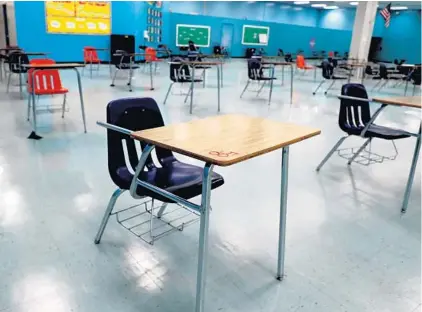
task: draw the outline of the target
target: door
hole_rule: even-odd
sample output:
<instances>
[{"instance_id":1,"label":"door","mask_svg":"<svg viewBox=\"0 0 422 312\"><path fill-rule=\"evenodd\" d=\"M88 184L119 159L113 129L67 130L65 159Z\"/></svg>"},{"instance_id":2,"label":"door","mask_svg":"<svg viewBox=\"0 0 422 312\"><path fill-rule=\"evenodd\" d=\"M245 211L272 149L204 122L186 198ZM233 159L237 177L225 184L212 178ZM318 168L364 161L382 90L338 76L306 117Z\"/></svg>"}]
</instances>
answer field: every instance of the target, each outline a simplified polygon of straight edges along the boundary
<instances>
[{"instance_id":1,"label":"door","mask_svg":"<svg viewBox=\"0 0 422 312\"><path fill-rule=\"evenodd\" d=\"M232 46L234 30L234 25L229 23L223 23L221 27L221 41L220 45L225 48L225 49L230 56L232 50Z\"/></svg>"}]
</instances>

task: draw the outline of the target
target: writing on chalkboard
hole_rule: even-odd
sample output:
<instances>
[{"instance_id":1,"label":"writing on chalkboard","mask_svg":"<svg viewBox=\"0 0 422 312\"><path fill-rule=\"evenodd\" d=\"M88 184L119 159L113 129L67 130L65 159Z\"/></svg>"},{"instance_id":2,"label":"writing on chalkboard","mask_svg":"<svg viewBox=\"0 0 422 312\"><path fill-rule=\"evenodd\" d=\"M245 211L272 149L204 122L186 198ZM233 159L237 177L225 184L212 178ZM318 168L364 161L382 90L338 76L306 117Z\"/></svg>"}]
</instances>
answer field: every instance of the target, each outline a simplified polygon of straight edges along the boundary
<instances>
[{"instance_id":1,"label":"writing on chalkboard","mask_svg":"<svg viewBox=\"0 0 422 312\"><path fill-rule=\"evenodd\" d=\"M223 157L227 157L237 155L238 153L230 151L231 152L217 151L210 151L209 154L214 156Z\"/></svg>"}]
</instances>

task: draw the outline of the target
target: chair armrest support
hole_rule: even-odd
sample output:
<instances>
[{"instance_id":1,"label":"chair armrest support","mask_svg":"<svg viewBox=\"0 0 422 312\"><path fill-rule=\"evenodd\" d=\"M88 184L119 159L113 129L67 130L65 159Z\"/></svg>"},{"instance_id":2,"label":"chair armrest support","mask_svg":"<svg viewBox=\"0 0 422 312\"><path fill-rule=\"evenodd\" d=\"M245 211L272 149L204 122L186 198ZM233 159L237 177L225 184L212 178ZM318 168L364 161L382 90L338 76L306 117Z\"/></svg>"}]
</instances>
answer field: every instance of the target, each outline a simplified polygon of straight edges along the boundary
<instances>
[{"instance_id":1,"label":"chair armrest support","mask_svg":"<svg viewBox=\"0 0 422 312\"><path fill-rule=\"evenodd\" d=\"M116 131L127 135L131 135L132 133L132 131L128 129L124 128L111 124L99 121L96 121L97 125L101 126L110 130Z\"/></svg>"}]
</instances>

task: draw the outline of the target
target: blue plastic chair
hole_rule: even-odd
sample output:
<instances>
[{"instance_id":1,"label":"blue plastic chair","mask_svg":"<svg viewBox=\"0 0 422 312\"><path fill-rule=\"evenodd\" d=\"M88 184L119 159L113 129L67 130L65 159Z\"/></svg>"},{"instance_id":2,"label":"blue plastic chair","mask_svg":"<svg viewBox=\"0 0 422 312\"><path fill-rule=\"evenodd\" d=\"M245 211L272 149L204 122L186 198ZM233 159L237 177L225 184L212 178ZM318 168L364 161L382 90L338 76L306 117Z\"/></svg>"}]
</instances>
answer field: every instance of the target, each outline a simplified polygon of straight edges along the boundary
<instances>
[{"instance_id":1,"label":"blue plastic chair","mask_svg":"<svg viewBox=\"0 0 422 312\"><path fill-rule=\"evenodd\" d=\"M316 170L319 171L324 164L348 137L353 136L359 136L366 139L364 143L348 160L348 165L350 165L356 158L374 138L393 141L393 140L411 137L409 133L405 131L377 125L371 120L377 116L372 117L370 111L368 96L364 85L351 83L343 85L341 95L350 98L341 98L338 122L340 129L347 134L338 141L318 166ZM385 159L389 157L380 156Z\"/></svg>"},{"instance_id":2,"label":"blue plastic chair","mask_svg":"<svg viewBox=\"0 0 422 312\"><path fill-rule=\"evenodd\" d=\"M120 195L130 188L134 178L134 173L141 155L137 154L136 141L130 136L131 132L164 126L164 122L157 104L153 98L125 98L110 102L107 107L107 124L103 125L108 128L107 132L108 166L110 177L118 188L112 195L94 242L99 243L110 216L117 200ZM147 170L140 173L139 179L184 199L189 199L202 194L203 168L181 162L176 159L171 151L157 146L155 149L158 163L154 162L150 155L147 160L145 166ZM135 198L143 198L148 197L166 203L174 203L167 198L138 185ZM224 184L224 179L218 173L213 173L211 179L211 190ZM125 157L124 143L126 146L128 163ZM160 218L166 206L158 212ZM145 144L140 142L141 148L145 148Z\"/></svg>"}]
</instances>

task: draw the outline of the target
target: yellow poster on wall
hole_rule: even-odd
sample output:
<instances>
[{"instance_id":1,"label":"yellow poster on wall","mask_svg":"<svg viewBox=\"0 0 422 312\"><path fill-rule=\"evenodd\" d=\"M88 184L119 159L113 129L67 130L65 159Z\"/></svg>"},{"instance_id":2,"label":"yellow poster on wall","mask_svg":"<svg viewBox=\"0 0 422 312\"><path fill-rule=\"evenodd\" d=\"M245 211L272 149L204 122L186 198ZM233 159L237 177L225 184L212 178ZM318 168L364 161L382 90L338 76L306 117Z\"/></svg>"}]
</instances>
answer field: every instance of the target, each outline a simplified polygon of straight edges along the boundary
<instances>
[{"instance_id":1,"label":"yellow poster on wall","mask_svg":"<svg viewBox=\"0 0 422 312\"><path fill-rule=\"evenodd\" d=\"M45 1L47 32L50 33L75 34L86 34L107 35L111 33L111 4L107 1L98 1L94 2L86 1Z\"/></svg>"}]
</instances>

